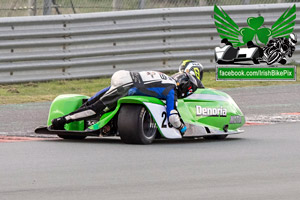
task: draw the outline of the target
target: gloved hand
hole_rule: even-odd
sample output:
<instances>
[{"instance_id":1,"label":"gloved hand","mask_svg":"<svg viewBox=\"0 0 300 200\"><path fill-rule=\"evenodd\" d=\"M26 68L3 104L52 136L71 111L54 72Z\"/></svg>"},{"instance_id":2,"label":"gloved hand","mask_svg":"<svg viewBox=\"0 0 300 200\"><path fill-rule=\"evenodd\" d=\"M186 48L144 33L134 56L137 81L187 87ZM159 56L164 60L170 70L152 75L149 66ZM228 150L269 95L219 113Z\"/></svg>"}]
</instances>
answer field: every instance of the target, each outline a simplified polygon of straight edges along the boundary
<instances>
[{"instance_id":1,"label":"gloved hand","mask_svg":"<svg viewBox=\"0 0 300 200\"><path fill-rule=\"evenodd\" d=\"M52 120L52 124L51 128L55 130L64 130L64 125L66 124L66 120L65 117L60 117Z\"/></svg>"},{"instance_id":2,"label":"gloved hand","mask_svg":"<svg viewBox=\"0 0 300 200\"><path fill-rule=\"evenodd\" d=\"M172 126L177 129L182 133L180 134L184 134L187 129L187 127L182 123L179 115L177 111L175 110L173 110L170 112L169 121L172 125Z\"/></svg>"}]
</instances>

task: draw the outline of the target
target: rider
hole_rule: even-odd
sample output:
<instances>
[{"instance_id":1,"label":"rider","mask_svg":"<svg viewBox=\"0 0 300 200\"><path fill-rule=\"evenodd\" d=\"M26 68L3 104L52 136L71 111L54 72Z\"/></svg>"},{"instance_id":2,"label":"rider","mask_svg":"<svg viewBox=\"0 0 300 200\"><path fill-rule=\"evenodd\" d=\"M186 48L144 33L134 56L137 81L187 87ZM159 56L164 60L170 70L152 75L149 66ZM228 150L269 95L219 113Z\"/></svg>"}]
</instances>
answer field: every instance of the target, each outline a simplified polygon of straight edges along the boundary
<instances>
[{"instance_id":1,"label":"rider","mask_svg":"<svg viewBox=\"0 0 300 200\"><path fill-rule=\"evenodd\" d=\"M233 45L227 38L223 38L221 41L220 47L221 46L222 47L228 45L233 47Z\"/></svg>"},{"instance_id":2,"label":"rider","mask_svg":"<svg viewBox=\"0 0 300 200\"><path fill-rule=\"evenodd\" d=\"M292 57L293 52L294 54L296 44L297 42L297 35L293 33L291 34L290 35L288 40L289 40L290 51L287 55L290 57Z\"/></svg>"},{"instance_id":3,"label":"rider","mask_svg":"<svg viewBox=\"0 0 300 200\"><path fill-rule=\"evenodd\" d=\"M203 71L203 65L195 61L191 60L183 60L179 67L179 72L185 72L190 74L194 76L199 80L200 80L199 85L200 85L199 88L204 88L203 83L202 85ZM103 96L104 93L110 89L110 87L108 87L103 89L98 92L85 103L86 105L90 105L94 103L99 100L99 98Z\"/></svg>"},{"instance_id":4,"label":"rider","mask_svg":"<svg viewBox=\"0 0 300 200\"><path fill-rule=\"evenodd\" d=\"M52 128L58 130L63 130L66 123L82 120L102 114L116 106L118 99L125 96L138 95L149 96L167 100L166 101L166 106L168 121L183 134L186 130L186 127L182 121L176 109L177 98L183 98L193 93L198 88L203 86L200 80L188 73L184 72L180 72L170 77L163 73L154 71L133 72L121 70L114 73L111 79L111 86L100 91L92 97L83 105L75 111L67 115L52 120Z\"/></svg>"},{"instance_id":5,"label":"rider","mask_svg":"<svg viewBox=\"0 0 300 200\"><path fill-rule=\"evenodd\" d=\"M280 37L282 38L272 38L268 43L265 49L265 56L263 57L267 58L271 53L273 49L280 50L282 49L283 51L282 57L279 61L279 63L284 64L286 63L286 60L285 55L288 55L288 57L292 57L293 54L295 50L295 46L297 42L297 37L294 33L290 33L289 38Z\"/></svg>"}]
</instances>

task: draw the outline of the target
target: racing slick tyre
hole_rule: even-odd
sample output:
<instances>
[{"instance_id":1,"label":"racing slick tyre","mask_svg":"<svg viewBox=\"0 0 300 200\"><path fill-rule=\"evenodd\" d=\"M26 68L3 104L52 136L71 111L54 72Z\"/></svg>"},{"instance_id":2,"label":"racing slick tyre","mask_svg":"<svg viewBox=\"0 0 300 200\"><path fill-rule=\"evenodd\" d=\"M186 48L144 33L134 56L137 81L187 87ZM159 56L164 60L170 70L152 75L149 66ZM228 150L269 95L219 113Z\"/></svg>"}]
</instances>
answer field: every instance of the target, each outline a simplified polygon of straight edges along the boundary
<instances>
[{"instance_id":1,"label":"racing slick tyre","mask_svg":"<svg viewBox=\"0 0 300 200\"><path fill-rule=\"evenodd\" d=\"M143 105L131 104L126 104L121 107L118 117L118 128L121 139L124 143L131 144L148 144L152 143L155 138L157 130L156 124L152 117L150 113Z\"/></svg>"},{"instance_id":2,"label":"racing slick tyre","mask_svg":"<svg viewBox=\"0 0 300 200\"><path fill-rule=\"evenodd\" d=\"M62 135L58 134L57 133L58 137L65 139L74 140L82 140L86 138L86 136L80 136L74 135L76 136L72 135Z\"/></svg>"},{"instance_id":3,"label":"racing slick tyre","mask_svg":"<svg viewBox=\"0 0 300 200\"><path fill-rule=\"evenodd\" d=\"M254 64L260 64L259 60L257 58L253 58L252 60Z\"/></svg>"},{"instance_id":4,"label":"racing slick tyre","mask_svg":"<svg viewBox=\"0 0 300 200\"><path fill-rule=\"evenodd\" d=\"M209 140L223 140L229 135L214 135L210 136L204 136L204 139Z\"/></svg>"},{"instance_id":5,"label":"racing slick tyre","mask_svg":"<svg viewBox=\"0 0 300 200\"><path fill-rule=\"evenodd\" d=\"M282 58L279 62L280 64L285 65L287 61L286 58Z\"/></svg>"}]
</instances>

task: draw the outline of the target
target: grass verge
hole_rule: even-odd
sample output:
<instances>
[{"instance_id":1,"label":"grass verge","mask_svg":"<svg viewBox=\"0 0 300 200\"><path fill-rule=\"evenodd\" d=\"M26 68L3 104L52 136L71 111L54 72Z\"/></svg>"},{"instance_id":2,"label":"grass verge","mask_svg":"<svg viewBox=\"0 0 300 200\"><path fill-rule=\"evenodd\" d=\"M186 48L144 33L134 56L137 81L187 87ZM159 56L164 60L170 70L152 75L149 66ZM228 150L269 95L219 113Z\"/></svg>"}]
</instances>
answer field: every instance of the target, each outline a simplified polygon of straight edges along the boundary
<instances>
[{"instance_id":1,"label":"grass verge","mask_svg":"<svg viewBox=\"0 0 300 200\"><path fill-rule=\"evenodd\" d=\"M64 94L81 94L91 96L101 89L110 85L110 78L100 78L96 79L67 80L54 81L34 83L12 84L0 85L0 104L15 104L33 102L39 102L52 101L57 95ZM296 84L300 84L300 65L297 68L297 81L216 81L215 71L204 72L204 76L203 83L205 87L213 88L217 89L230 88L243 87L260 86L279 85Z\"/></svg>"}]
</instances>

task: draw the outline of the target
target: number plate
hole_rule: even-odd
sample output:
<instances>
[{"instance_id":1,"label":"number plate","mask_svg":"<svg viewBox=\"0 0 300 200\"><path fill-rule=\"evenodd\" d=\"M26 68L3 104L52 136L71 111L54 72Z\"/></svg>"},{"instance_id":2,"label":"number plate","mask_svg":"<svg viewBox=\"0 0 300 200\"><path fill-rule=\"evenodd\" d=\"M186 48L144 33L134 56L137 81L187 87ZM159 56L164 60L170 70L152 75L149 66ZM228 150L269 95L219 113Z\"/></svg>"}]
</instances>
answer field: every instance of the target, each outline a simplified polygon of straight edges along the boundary
<instances>
[{"instance_id":1,"label":"number plate","mask_svg":"<svg viewBox=\"0 0 300 200\"><path fill-rule=\"evenodd\" d=\"M163 136L170 139L181 138L182 138L181 134L180 133L177 129L173 128L170 128L168 125L168 121L166 112L166 108L165 106L151 103L146 103L145 101L144 105L147 106L148 110L150 111L160 130Z\"/></svg>"}]
</instances>

